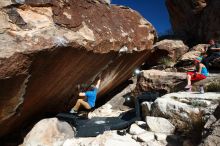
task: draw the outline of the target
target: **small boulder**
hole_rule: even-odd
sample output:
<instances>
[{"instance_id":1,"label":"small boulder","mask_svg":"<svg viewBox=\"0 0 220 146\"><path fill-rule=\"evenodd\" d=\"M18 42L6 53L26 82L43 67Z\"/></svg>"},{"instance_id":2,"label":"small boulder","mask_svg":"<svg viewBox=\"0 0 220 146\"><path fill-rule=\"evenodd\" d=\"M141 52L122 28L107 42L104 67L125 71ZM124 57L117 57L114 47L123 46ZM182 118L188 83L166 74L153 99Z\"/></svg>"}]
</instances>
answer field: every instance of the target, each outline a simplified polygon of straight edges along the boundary
<instances>
[{"instance_id":1,"label":"small boulder","mask_svg":"<svg viewBox=\"0 0 220 146\"><path fill-rule=\"evenodd\" d=\"M142 133L146 132L146 130L140 127L135 123L131 125L130 128L129 133L132 135L138 135Z\"/></svg>"},{"instance_id":2,"label":"small boulder","mask_svg":"<svg viewBox=\"0 0 220 146\"><path fill-rule=\"evenodd\" d=\"M138 79L136 87L133 92L136 94L148 91L154 92L152 91L158 92L162 94L171 93L169 92L174 92L182 90L185 85L186 75L186 73L174 72L169 72L151 69L152 70L144 70L143 69L142 74ZM152 101L156 99L154 99L149 99L149 101Z\"/></svg>"},{"instance_id":3,"label":"small boulder","mask_svg":"<svg viewBox=\"0 0 220 146\"><path fill-rule=\"evenodd\" d=\"M153 117L147 116L146 118L146 122L149 130L155 132L165 133L169 134L173 134L175 130L175 126L172 125L167 119L158 117Z\"/></svg>"},{"instance_id":4,"label":"small boulder","mask_svg":"<svg viewBox=\"0 0 220 146\"><path fill-rule=\"evenodd\" d=\"M155 136L153 132L146 131L146 132L138 135L137 137L137 141L142 142L148 142L154 140L155 140Z\"/></svg>"},{"instance_id":5,"label":"small boulder","mask_svg":"<svg viewBox=\"0 0 220 146\"><path fill-rule=\"evenodd\" d=\"M142 121L135 121L136 124L140 127L144 129L146 129L146 122Z\"/></svg>"},{"instance_id":6,"label":"small boulder","mask_svg":"<svg viewBox=\"0 0 220 146\"><path fill-rule=\"evenodd\" d=\"M62 122L60 121L56 118L53 118L49 119L44 119L38 122L26 136L24 139L23 144L19 145L22 146L62 146L65 141L70 138L73 138L75 133L71 126L66 122Z\"/></svg>"}]
</instances>

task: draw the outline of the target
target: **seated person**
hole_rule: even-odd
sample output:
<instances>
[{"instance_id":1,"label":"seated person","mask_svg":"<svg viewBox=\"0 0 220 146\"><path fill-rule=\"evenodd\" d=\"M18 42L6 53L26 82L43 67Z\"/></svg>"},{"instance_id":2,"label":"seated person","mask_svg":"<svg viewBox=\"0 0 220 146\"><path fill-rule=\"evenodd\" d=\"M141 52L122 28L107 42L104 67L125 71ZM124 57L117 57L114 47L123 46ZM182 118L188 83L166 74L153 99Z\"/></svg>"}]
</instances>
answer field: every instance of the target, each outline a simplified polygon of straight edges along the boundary
<instances>
[{"instance_id":1,"label":"seated person","mask_svg":"<svg viewBox=\"0 0 220 146\"><path fill-rule=\"evenodd\" d=\"M204 59L203 57L202 63L208 68L209 68L209 63L215 59L220 57L220 44L216 43L214 39L211 39L209 42L210 45L209 46L206 52L206 56L207 55Z\"/></svg>"},{"instance_id":2,"label":"seated person","mask_svg":"<svg viewBox=\"0 0 220 146\"><path fill-rule=\"evenodd\" d=\"M100 78L95 86L93 84L88 91L84 92L80 92L79 95L81 97L85 97L82 99L78 99L75 105L70 111L70 113L77 113L80 107L82 106L86 109L90 109L94 107L95 105L96 98L98 89L100 85L100 80L101 82Z\"/></svg>"},{"instance_id":3,"label":"seated person","mask_svg":"<svg viewBox=\"0 0 220 146\"><path fill-rule=\"evenodd\" d=\"M209 74L207 69L204 64L201 63L202 58L200 57L196 57L198 58L195 58L194 62L196 69L194 72L187 72L187 86L185 88L190 90L188 91L191 91L192 85L191 86L191 81L197 81L205 79L208 75Z\"/></svg>"}]
</instances>

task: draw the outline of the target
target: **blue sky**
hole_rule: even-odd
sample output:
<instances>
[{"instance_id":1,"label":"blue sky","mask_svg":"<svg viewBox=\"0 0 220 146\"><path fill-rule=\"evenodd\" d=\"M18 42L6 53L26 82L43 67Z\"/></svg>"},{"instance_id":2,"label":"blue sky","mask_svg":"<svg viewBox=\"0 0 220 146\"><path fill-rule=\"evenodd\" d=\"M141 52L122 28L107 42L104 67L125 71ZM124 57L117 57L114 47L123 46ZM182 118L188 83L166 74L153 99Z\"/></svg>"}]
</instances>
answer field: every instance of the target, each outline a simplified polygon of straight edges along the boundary
<instances>
[{"instance_id":1,"label":"blue sky","mask_svg":"<svg viewBox=\"0 0 220 146\"><path fill-rule=\"evenodd\" d=\"M114 4L124 5L129 7L137 11L143 16L150 22L151 22L156 29L158 33L159 34L164 33L169 29L171 28L169 20L169 17L168 12L165 5L165 0L112 0L111 3Z\"/></svg>"}]
</instances>

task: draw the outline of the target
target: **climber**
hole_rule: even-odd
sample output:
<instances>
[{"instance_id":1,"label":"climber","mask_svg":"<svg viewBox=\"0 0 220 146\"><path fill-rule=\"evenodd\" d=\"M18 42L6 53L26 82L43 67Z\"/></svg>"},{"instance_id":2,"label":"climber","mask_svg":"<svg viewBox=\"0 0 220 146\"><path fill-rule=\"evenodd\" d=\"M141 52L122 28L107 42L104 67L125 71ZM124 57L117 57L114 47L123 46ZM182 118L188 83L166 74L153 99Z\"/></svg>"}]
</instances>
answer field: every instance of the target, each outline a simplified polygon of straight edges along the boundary
<instances>
[{"instance_id":1,"label":"climber","mask_svg":"<svg viewBox=\"0 0 220 146\"><path fill-rule=\"evenodd\" d=\"M206 57L203 58L202 63L208 68L209 68L209 64L211 60L212 61L215 59L220 57L220 44L216 43L214 39L210 39L209 44L209 46L207 50L206 51Z\"/></svg>"},{"instance_id":2,"label":"climber","mask_svg":"<svg viewBox=\"0 0 220 146\"><path fill-rule=\"evenodd\" d=\"M198 57L194 59L194 62L196 69L194 72L187 72L187 87L186 85L185 89L189 89L190 92L192 88L191 81L197 81L205 79L208 75L209 74L207 69L203 63L201 63L202 58L200 57ZM204 89L202 87L202 90L199 91L202 93L204 93Z\"/></svg>"},{"instance_id":3,"label":"climber","mask_svg":"<svg viewBox=\"0 0 220 146\"><path fill-rule=\"evenodd\" d=\"M96 85L91 85L90 89L89 90L85 92L81 92L79 93L79 97L83 97L83 99L78 99L75 105L70 111L70 113L77 113L80 107L82 106L86 109L90 109L94 107L95 105L96 98L97 94L100 84L101 80L100 79L98 80Z\"/></svg>"}]
</instances>

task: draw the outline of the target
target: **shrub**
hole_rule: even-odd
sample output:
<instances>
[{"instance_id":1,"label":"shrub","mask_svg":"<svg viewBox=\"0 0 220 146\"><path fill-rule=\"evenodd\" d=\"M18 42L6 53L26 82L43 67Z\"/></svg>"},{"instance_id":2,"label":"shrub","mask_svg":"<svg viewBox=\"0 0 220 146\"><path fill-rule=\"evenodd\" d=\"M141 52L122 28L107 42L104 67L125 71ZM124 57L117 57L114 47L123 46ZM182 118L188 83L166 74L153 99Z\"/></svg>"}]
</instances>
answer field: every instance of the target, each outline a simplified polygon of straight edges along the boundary
<instances>
[{"instance_id":1,"label":"shrub","mask_svg":"<svg viewBox=\"0 0 220 146\"><path fill-rule=\"evenodd\" d=\"M161 64L167 66L173 66L174 65L174 61L173 63L172 59L168 58L162 58L159 60L159 64Z\"/></svg>"},{"instance_id":2,"label":"shrub","mask_svg":"<svg viewBox=\"0 0 220 146\"><path fill-rule=\"evenodd\" d=\"M210 92L220 92L220 82L219 81L216 81L211 83L206 87L206 89L209 93Z\"/></svg>"},{"instance_id":3,"label":"shrub","mask_svg":"<svg viewBox=\"0 0 220 146\"><path fill-rule=\"evenodd\" d=\"M178 97L174 96L171 96L172 99L177 100L178 100Z\"/></svg>"},{"instance_id":4,"label":"shrub","mask_svg":"<svg viewBox=\"0 0 220 146\"><path fill-rule=\"evenodd\" d=\"M191 104L193 107L207 107L207 103L203 101L193 100Z\"/></svg>"}]
</instances>

